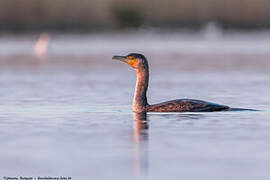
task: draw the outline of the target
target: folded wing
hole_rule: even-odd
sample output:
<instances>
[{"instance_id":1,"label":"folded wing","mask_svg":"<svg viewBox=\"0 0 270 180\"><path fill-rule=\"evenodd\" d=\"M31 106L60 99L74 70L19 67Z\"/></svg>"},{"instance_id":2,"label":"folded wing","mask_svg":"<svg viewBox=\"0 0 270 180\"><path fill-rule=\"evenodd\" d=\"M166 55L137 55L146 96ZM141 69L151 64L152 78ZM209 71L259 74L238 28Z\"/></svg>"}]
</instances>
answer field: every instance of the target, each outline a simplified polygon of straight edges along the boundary
<instances>
[{"instance_id":1,"label":"folded wing","mask_svg":"<svg viewBox=\"0 0 270 180\"><path fill-rule=\"evenodd\" d=\"M200 100L186 99L176 99L178 100L174 100L161 103L147 106L147 111L150 112L207 112L222 111L230 109L230 107L213 103Z\"/></svg>"}]
</instances>

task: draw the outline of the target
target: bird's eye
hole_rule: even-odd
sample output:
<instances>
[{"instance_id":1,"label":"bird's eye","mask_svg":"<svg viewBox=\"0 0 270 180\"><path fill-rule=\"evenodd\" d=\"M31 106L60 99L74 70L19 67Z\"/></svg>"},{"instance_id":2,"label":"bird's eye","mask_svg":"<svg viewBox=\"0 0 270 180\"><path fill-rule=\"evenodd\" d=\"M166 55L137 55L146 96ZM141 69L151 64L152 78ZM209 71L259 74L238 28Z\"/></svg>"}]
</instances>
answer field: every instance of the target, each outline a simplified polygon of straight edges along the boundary
<instances>
[{"instance_id":1,"label":"bird's eye","mask_svg":"<svg viewBox=\"0 0 270 180\"><path fill-rule=\"evenodd\" d=\"M127 57L129 60L133 60L135 58L133 56L129 56Z\"/></svg>"}]
</instances>

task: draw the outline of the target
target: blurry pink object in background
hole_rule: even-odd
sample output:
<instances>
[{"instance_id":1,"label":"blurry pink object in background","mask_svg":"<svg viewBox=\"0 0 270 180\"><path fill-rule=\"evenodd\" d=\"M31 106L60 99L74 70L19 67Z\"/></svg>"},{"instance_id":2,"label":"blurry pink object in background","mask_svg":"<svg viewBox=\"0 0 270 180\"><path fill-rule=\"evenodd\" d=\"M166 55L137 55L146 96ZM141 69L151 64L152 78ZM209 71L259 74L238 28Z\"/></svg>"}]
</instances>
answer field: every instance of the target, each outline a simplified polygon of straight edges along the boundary
<instances>
[{"instance_id":1,"label":"blurry pink object in background","mask_svg":"<svg viewBox=\"0 0 270 180\"><path fill-rule=\"evenodd\" d=\"M45 33L42 33L34 46L33 50L35 55L39 58L42 59L47 58L48 47L50 40L51 39L49 34Z\"/></svg>"}]
</instances>

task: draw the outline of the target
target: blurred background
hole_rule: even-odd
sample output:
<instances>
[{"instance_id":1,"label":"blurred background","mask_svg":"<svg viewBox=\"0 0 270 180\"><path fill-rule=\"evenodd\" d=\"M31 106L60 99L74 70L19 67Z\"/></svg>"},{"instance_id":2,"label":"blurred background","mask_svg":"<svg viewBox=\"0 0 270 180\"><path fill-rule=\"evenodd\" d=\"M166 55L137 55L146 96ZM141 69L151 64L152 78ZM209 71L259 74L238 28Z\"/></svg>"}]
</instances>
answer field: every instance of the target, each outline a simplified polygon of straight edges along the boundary
<instances>
[{"instance_id":1,"label":"blurred background","mask_svg":"<svg viewBox=\"0 0 270 180\"><path fill-rule=\"evenodd\" d=\"M99 55L99 59L107 58L116 53L125 54L131 52L137 52L144 53L155 58L155 55L164 56L168 59L188 55L194 56L203 54L212 55L220 54L225 55L237 54L242 56L249 55L258 56L263 59L263 64L269 51L270 5L269 0L224 0L220 1L214 0L171 0L167 1L115 0L57 0L53 2L45 0L18 0L8 1L0 0L0 56L4 59L8 58L14 60L13 56L20 56L22 61L27 56L27 61L34 58L57 61L62 56L66 62L74 57L83 57ZM251 63L240 61L241 65L245 66Z\"/></svg>"},{"instance_id":2,"label":"blurred background","mask_svg":"<svg viewBox=\"0 0 270 180\"><path fill-rule=\"evenodd\" d=\"M270 26L270 2L267 0L211 0L178 0L158 1L148 0L149 1L136 0L56 0L52 2L45 0L16 0L10 1L0 0L0 25L1 31L6 31L10 30L16 32L20 31L49 29L52 30L92 30L96 29L109 30L120 28L125 28L146 26L167 28L172 27L188 27L196 29L208 22L215 22L224 28L264 28Z\"/></svg>"}]
</instances>

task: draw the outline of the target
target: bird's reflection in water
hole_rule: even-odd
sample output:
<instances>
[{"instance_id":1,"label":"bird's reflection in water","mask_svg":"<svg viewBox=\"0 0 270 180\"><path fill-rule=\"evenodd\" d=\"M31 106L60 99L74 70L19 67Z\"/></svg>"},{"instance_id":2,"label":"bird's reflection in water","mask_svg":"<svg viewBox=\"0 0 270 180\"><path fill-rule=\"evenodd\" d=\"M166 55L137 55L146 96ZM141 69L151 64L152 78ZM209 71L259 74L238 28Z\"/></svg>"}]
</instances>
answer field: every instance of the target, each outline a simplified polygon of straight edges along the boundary
<instances>
[{"instance_id":1,"label":"bird's reflection in water","mask_svg":"<svg viewBox=\"0 0 270 180\"><path fill-rule=\"evenodd\" d=\"M195 120L199 120L205 117L203 114L184 114L178 113L180 114L160 114L154 115L156 114L151 114L151 116L155 116L164 117L164 118L173 120L178 121L191 121L191 122Z\"/></svg>"},{"instance_id":2,"label":"bird's reflection in water","mask_svg":"<svg viewBox=\"0 0 270 180\"><path fill-rule=\"evenodd\" d=\"M148 175L148 171L149 165L148 160L149 162L148 153L148 142L149 134L148 130L149 126L148 125L147 114L145 113L135 113L133 114L134 122L134 131L135 151L135 179L146 179ZM167 119L168 120L172 120L172 122L181 121L187 121L191 123L195 120L197 120L201 119L205 116L201 114L151 114L151 116L159 116Z\"/></svg>"},{"instance_id":3,"label":"bird's reflection in water","mask_svg":"<svg viewBox=\"0 0 270 180\"><path fill-rule=\"evenodd\" d=\"M148 166L148 124L147 117L146 113L135 113L133 114L134 120L134 131L135 151L135 179L142 179L147 176Z\"/></svg>"}]
</instances>

